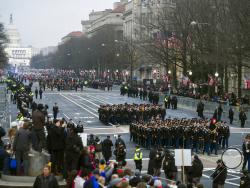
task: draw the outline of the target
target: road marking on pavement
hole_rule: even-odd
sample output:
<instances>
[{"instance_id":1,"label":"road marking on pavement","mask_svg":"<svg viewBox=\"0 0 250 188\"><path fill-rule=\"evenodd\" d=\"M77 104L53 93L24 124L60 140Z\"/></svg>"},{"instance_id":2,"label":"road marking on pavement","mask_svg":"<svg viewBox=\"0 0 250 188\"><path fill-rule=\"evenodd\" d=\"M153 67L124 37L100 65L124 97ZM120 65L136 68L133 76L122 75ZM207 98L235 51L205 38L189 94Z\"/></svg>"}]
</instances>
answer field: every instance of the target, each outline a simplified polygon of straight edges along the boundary
<instances>
[{"instance_id":1,"label":"road marking on pavement","mask_svg":"<svg viewBox=\"0 0 250 188\"><path fill-rule=\"evenodd\" d=\"M125 132L116 132L114 133L93 133L96 135L111 135L124 134L128 134ZM93 130L91 129L90 129L91 131Z\"/></svg>"},{"instance_id":2,"label":"road marking on pavement","mask_svg":"<svg viewBox=\"0 0 250 188\"><path fill-rule=\"evenodd\" d=\"M82 100L89 102L89 103L93 104L94 106L99 107L100 105L97 105L97 104L86 99L84 99L83 97L77 96L77 97L81 98ZM73 96L76 96L76 95L73 95ZM72 95L71 95L72 96Z\"/></svg>"},{"instance_id":3,"label":"road marking on pavement","mask_svg":"<svg viewBox=\"0 0 250 188\"><path fill-rule=\"evenodd\" d=\"M230 132L233 133L250 133L250 128L242 128L230 127Z\"/></svg>"},{"instance_id":4,"label":"road marking on pavement","mask_svg":"<svg viewBox=\"0 0 250 188\"><path fill-rule=\"evenodd\" d=\"M62 113L68 120L71 119L69 116L64 113ZM75 124L76 124L73 120L71 121Z\"/></svg>"},{"instance_id":5,"label":"road marking on pavement","mask_svg":"<svg viewBox=\"0 0 250 188\"><path fill-rule=\"evenodd\" d=\"M73 103L81 108L85 110L96 117L98 118L100 117L96 114L85 108L81 105L79 104L67 97L62 94L58 94L61 96Z\"/></svg>"},{"instance_id":6,"label":"road marking on pavement","mask_svg":"<svg viewBox=\"0 0 250 188\"><path fill-rule=\"evenodd\" d=\"M89 97L97 100L103 104L108 104L113 105L113 103L108 102L101 99L98 99L97 97L91 96L87 94L85 95ZM103 98L105 97L97 96L101 98Z\"/></svg>"},{"instance_id":7,"label":"road marking on pavement","mask_svg":"<svg viewBox=\"0 0 250 188\"><path fill-rule=\"evenodd\" d=\"M82 102L79 101L80 104L96 112L98 111L96 109L89 106L90 105L85 104L81 101ZM72 98L71 100L73 101ZM72 97L72 96L71 95L71 97ZM73 95L73 97L74 97L74 96ZM77 102L76 101L76 103L77 103Z\"/></svg>"},{"instance_id":8,"label":"road marking on pavement","mask_svg":"<svg viewBox=\"0 0 250 188\"><path fill-rule=\"evenodd\" d=\"M233 183L226 180L225 183L239 187L241 185L239 184Z\"/></svg>"},{"instance_id":9,"label":"road marking on pavement","mask_svg":"<svg viewBox=\"0 0 250 188\"><path fill-rule=\"evenodd\" d=\"M108 127L106 128L105 127L101 128L97 128L93 127L93 128L88 127L88 128L83 129L86 130L100 130L105 129L106 130L107 128L107 130L111 129L111 130L115 128Z\"/></svg>"},{"instance_id":10,"label":"road marking on pavement","mask_svg":"<svg viewBox=\"0 0 250 188\"><path fill-rule=\"evenodd\" d=\"M74 117L74 119L92 119L96 118L91 116L89 117Z\"/></svg>"},{"instance_id":11,"label":"road marking on pavement","mask_svg":"<svg viewBox=\"0 0 250 188\"><path fill-rule=\"evenodd\" d=\"M240 177L234 177L236 178L231 178L225 180L227 181L231 181L240 179Z\"/></svg>"}]
</instances>

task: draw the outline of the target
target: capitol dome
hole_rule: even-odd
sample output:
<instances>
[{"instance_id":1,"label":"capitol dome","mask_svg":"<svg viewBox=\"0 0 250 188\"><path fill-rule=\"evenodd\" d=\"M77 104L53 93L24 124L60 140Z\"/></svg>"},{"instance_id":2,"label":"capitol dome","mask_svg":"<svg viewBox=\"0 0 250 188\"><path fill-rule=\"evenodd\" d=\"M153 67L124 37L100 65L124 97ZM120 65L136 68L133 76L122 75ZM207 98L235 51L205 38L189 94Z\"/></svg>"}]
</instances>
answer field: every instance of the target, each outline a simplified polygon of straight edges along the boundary
<instances>
[{"instance_id":1,"label":"capitol dome","mask_svg":"<svg viewBox=\"0 0 250 188\"><path fill-rule=\"evenodd\" d=\"M10 21L8 25L6 26L5 33L8 39L8 41L6 45L7 47L16 48L17 48L21 46L21 38L17 28L16 27L13 23L13 19L11 14L10 19Z\"/></svg>"}]
</instances>

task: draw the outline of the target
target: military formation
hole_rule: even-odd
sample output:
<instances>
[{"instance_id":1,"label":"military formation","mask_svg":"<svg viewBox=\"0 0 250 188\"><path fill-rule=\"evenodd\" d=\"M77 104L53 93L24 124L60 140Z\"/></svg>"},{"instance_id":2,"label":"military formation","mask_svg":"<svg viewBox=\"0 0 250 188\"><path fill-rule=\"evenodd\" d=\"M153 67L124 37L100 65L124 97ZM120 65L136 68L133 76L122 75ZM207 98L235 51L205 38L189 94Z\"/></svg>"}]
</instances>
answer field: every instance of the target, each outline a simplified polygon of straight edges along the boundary
<instances>
[{"instance_id":1,"label":"military formation","mask_svg":"<svg viewBox=\"0 0 250 188\"><path fill-rule=\"evenodd\" d=\"M83 91L84 86L85 87L89 87L97 89L103 89L112 90L113 82L110 80L102 79L104 80L97 80L96 81L94 77L89 77L79 74L72 70L47 70L41 71L43 70L38 70L38 71L27 74L19 75L19 79L20 81L26 83L28 79L31 82L39 82L39 88L42 88L43 90L50 89L51 91L55 90L59 91L64 90L72 90L79 91L77 90Z\"/></svg>"},{"instance_id":2,"label":"military formation","mask_svg":"<svg viewBox=\"0 0 250 188\"><path fill-rule=\"evenodd\" d=\"M176 149L184 147L184 148L191 149L197 153L206 153L209 155L214 152L217 156L218 149L228 147L228 140L230 136L230 130L228 125L224 122L219 122L215 123L207 119L206 120L196 119L169 119L163 120L160 118L155 118L148 122L140 121L130 124L130 140L144 147L149 148L156 146L161 146L171 148L176 148Z\"/></svg>"},{"instance_id":3,"label":"military formation","mask_svg":"<svg viewBox=\"0 0 250 188\"><path fill-rule=\"evenodd\" d=\"M100 122L101 121L106 124L110 123L115 124L129 124L133 122L141 121L145 121L146 122L155 117L159 116L163 119L164 119L166 114L166 110L160 105L146 104L128 104L124 103L126 104L110 105L101 105L99 109L98 108Z\"/></svg>"},{"instance_id":4,"label":"military formation","mask_svg":"<svg viewBox=\"0 0 250 188\"><path fill-rule=\"evenodd\" d=\"M140 99L146 101L147 99L150 103L157 104L159 103L159 92L156 92L150 89L145 88L131 87L133 86L122 85L120 89L120 93L123 97L124 96L127 94L128 97L138 98L139 97Z\"/></svg>"}]
</instances>

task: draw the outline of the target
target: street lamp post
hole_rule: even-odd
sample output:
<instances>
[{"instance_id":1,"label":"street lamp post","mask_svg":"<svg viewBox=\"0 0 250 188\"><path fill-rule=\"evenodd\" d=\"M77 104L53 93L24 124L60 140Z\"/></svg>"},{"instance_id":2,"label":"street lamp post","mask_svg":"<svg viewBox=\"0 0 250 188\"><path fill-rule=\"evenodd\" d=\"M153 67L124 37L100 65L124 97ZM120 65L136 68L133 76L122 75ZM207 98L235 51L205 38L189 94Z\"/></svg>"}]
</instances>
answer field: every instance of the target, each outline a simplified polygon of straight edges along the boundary
<instances>
[{"instance_id":1,"label":"street lamp post","mask_svg":"<svg viewBox=\"0 0 250 188\"><path fill-rule=\"evenodd\" d=\"M216 80L215 81L215 93L218 93L218 78L219 74L216 70L215 77Z\"/></svg>"},{"instance_id":2,"label":"street lamp post","mask_svg":"<svg viewBox=\"0 0 250 188\"><path fill-rule=\"evenodd\" d=\"M129 74L127 70L125 73L126 79L126 83L128 79L128 74Z\"/></svg>"}]
</instances>

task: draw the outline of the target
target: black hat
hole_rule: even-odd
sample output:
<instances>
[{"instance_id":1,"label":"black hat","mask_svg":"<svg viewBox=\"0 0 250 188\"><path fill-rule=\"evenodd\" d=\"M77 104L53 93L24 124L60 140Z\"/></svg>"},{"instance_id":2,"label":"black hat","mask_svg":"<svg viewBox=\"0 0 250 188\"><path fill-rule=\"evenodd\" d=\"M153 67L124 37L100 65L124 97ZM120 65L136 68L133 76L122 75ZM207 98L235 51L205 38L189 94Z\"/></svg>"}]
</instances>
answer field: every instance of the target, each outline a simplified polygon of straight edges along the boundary
<instances>
[{"instance_id":1,"label":"black hat","mask_svg":"<svg viewBox=\"0 0 250 188\"><path fill-rule=\"evenodd\" d=\"M43 104L38 104L37 108L38 110L42 110L44 108Z\"/></svg>"}]
</instances>

